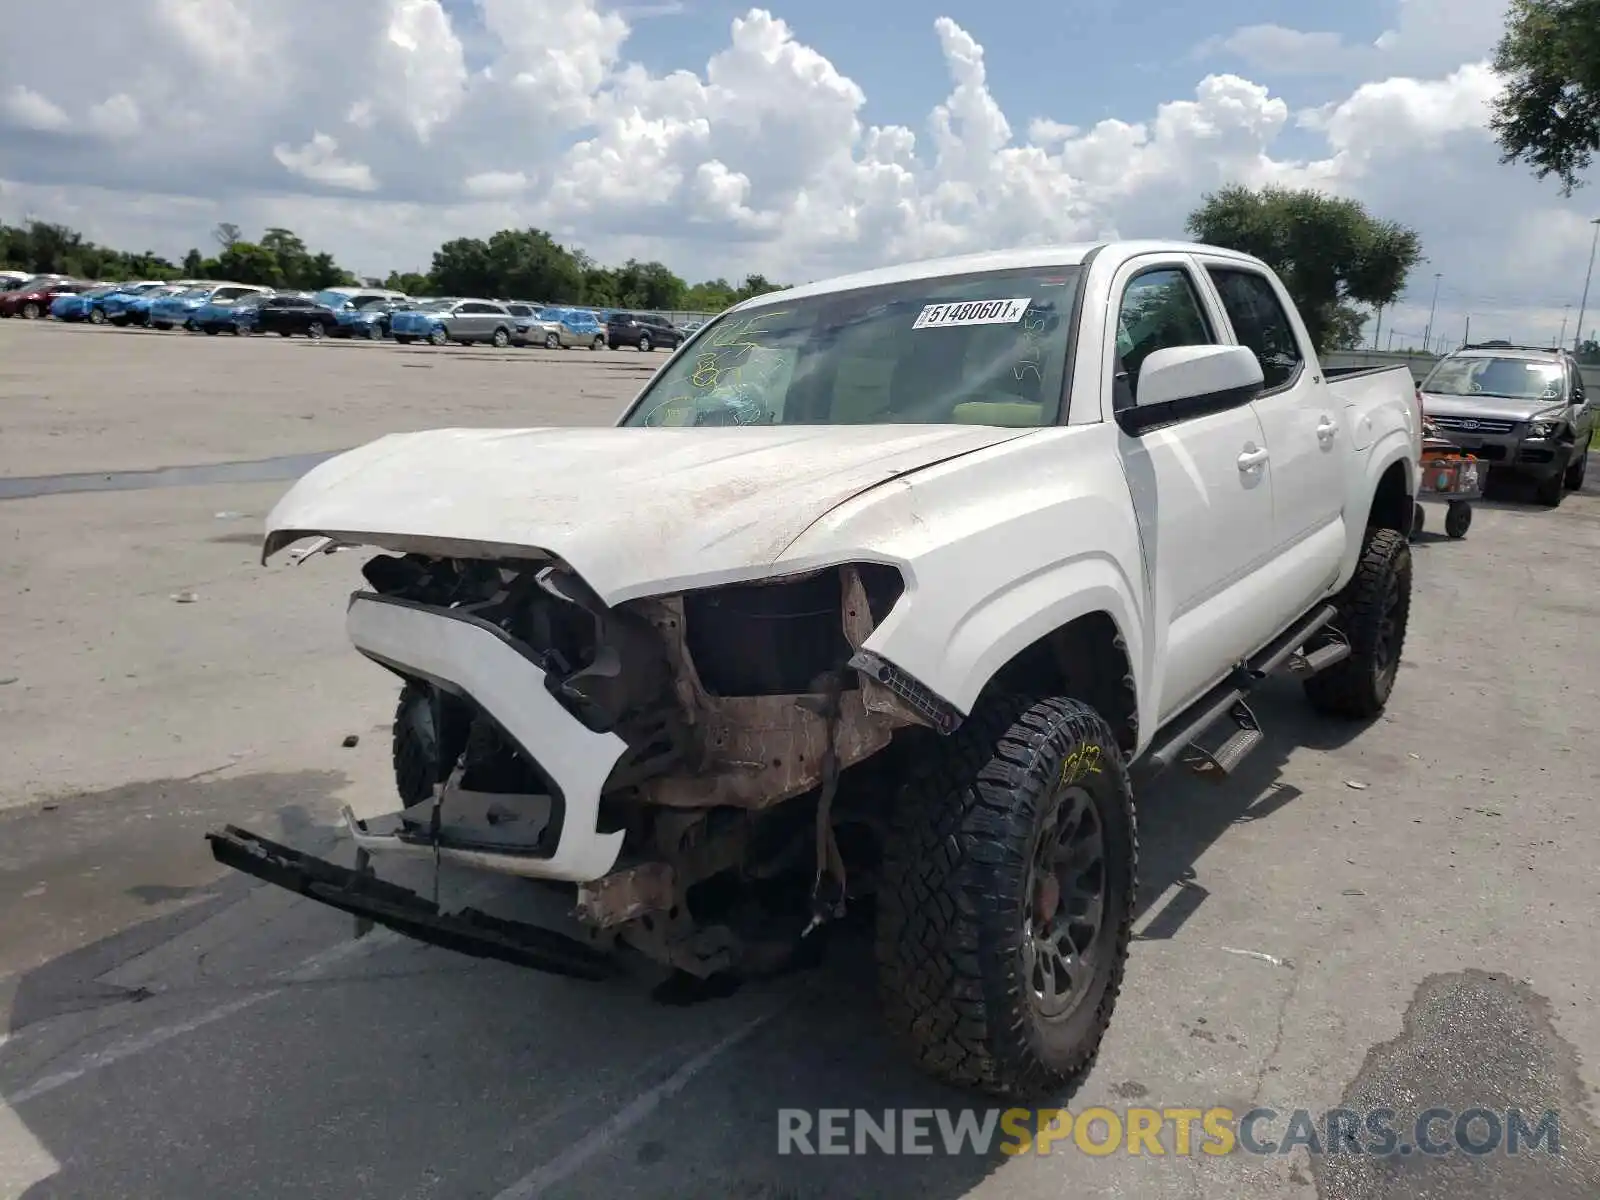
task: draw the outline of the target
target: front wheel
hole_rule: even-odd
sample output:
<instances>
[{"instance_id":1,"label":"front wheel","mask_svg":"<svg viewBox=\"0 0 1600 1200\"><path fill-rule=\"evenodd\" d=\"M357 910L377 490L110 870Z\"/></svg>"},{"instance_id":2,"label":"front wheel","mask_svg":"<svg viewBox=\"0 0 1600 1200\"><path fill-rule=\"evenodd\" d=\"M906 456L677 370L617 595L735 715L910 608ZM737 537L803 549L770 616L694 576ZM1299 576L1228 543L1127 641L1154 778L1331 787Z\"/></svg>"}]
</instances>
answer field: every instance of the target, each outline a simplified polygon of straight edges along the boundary
<instances>
[{"instance_id":1,"label":"front wheel","mask_svg":"<svg viewBox=\"0 0 1600 1200\"><path fill-rule=\"evenodd\" d=\"M99 308L92 308L89 313L88 318L89 322L96 325L100 325L105 323L107 319L105 312Z\"/></svg>"},{"instance_id":2,"label":"front wheel","mask_svg":"<svg viewBox=\"0 0 1600 1200\"><path fill-rule=\"evenodd\" d=\"M606 344L605 337L597 336L592 342L591 349L596 352L606 349Z\"/></svg>"},{"instance_id":3,"label":"front wheel","mask_svg":"<svg viewBox=\"0 0 1600 1200\"><path fill-rule=\"evenodd\" d=\"M650 352L653 348L651 341L648 335L641 335L636 346L640 352L646 353Z\"/></svg>"},{"instance_id":4,"label":"front wheel","mask_svg":"<svg viewBox=\"0 0 1600 1200\"><path fill-rule=\"evenodd\" d=\"M321 340L325 335L326 330L322 322L317 320L313 320L307 324L306 332L307 336L314 340Z\"/></svg>"},{"instance_id":5,"label":"front wheel","mask_svg":"<svg viewBox=\"0 0 1600 1200\"><path fill-rule=\"evenodd\" d=\"M1077 700L1000 698L982 702L962 726L915 761L896 806L886 847L875 934L879 990L888 1024L924 1070L947 1082L1021 1101L1056 1095L1089 1072L1109 1024L1124 974L1135 904L1137 842L1133 798L1125 761L1110 727L1096 711Z\"/></svg>"},{"instance_id":6,"label":"front wheel","mask_svg":"<svg viewBox=\"0 0 1600 1200\"><path fill-rule=\"evenodd\" d=\"M210 325L201 327L204 334L211 336L217 335L220 331L218 327Z\"/></svg>"},{"instance_id":7,"label":"front wheel","mask_svg":"<svg viewBox=\"0 0 1600 1200\"><path fill-rule=\"evenodd\" d=\"M413 341L413 337L402 335L394 335L394 341L400 345L410 345Z\"/></svg>"},{"instance_id":8,"label":"front wheel","mask_svg":"<svg viewBox=\"0 0 1600 1200\"><path fill-rule=\"evenodd\" d=\"M458 706L435 705L431 686L408 681L401 690L392 728L392 759L396 788L403 805L408 808L431 800L435 784L444 782L465 746L470 727ZM442 739L436 716L443 716Z\"/></svg>"},{"instance_id":9,"label":"front wheel","mask_svg":"<svg viewBox=\"0 0 1600 1200\"><path fill-rule=\"evenodd\" d=\"M497 328L494 332L491 338L491 344L497 349L504 349L510 344L510 334L503 328Z\"/></svg>"},{"instance_id":10,"label":"front wheel","mask_svg":"<svg viewBox=\"0 0 1600 1200\"><path fill-rule=\"evenodd\" d=\"M548 350L555 350L560 347L559 336L553 333L547 333L544 339L544 347Z\"/></svg>"},{"instance_id":11,"label":"front wheel","mask_svg":"<svg viewBox=\"0 0 1600 1200\"><path fill-rule=\"evenodd\" d=\"M20 314L24 320L38 320L41 314L41 308L37 303L29 302L22 306Z\"/></svg>"},{"instance_id":12,"label":"front wheel","mask_svg":"<svg viewBox=\"0 0 1600 1200\"><path fill-rule=\"evenodd\" d=\"M1568 466L1563 479L1566 490L1577 491L1581 489L1585 480L1588 456L1592 443L1593 433L1582 447L1575 447L1574 457Z\"/></svg>"},{"instance_id":13,"label":"front wheel","mask_svg":"<svg viewBox=\"0 0 1600 1200\"><path fill-rule=\"evenodd\" d=\"M1384 710L1398 674L1408 623L1412 581L1412 562L1409 541L1401 534L1390 529L1370 528L1354 576L1336 601L1338 613L1334 623L1351 645L1351 655L1305 681L1304 688L1312 707L1326 715L1355 719L1372 718Z\"/></svg>"},{"instance_id":14,"label":"front wheel","mask_svg":"<svg viewBox=\"0 0 1600 1200\"><path fill-rule=\"evenodd\" d=\"M1560 507L1566 490L1564 482L1565 470L1541 479L1535 485L1534 494L1535 500L1541 505L1551 508Z\"/></svg>"},{"instance_id":15,"label":"front wheel","mask_svg":"<svg viewBox=\"0 0 1600 1200\"><path fill-rule=\"evenodd\" d=\"M382 328L377 322L367 324L365 328L365 335L368 340L373 341L382 340L384 336L384 332Z\"/></svg>"},{"instance_id":16,"label":"front wheel","mask_svg":"<svg viewBox=\"0 0 1600 1200\"><path fill-rule=\"evenodd\" d=\"M449 341L449 336L446 330L442 328L436 328L431 333L428 339L433 346L440 347L447 345Z\"/></svg>"}]
</instances>

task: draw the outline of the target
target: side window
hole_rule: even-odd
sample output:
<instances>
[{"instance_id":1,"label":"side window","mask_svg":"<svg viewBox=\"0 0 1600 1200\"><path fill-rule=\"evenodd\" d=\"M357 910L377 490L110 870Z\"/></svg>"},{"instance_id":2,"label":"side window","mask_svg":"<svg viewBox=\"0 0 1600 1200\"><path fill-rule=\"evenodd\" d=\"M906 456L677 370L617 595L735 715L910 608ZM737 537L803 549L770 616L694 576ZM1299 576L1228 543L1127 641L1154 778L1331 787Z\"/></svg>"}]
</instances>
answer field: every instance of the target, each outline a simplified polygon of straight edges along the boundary
<instances>
[{"instance_id":1,"label":"side window","mask_svg":"<svg viewBox=\"0 0 1600 1200\"><path fill-rule=\"evenodd\" d=\"M1125 373L1129 399L1136 393L1139 371L1145 359L1157 350L1179 346L1216 344L1199 297L1187 271L1178 267L1163 267L1144 272L1130 281L1126 287L1118 314L1116 335L1120 374Z\"/></svg>"},{"instance_id":2,"label":"side window","mask_svg":"<svg viewBox=\"0 0 1600 1200\"><path fill-rule=\"evenodd\" d=\"M1303 357L1288 316L1270 282L1258 272L1223 268L1207 268L1218 290L1239 343L1252 350L1260 362L1264 378L1264 391L1289 385L1303 366Z\"/></svg>"}]
</instances>

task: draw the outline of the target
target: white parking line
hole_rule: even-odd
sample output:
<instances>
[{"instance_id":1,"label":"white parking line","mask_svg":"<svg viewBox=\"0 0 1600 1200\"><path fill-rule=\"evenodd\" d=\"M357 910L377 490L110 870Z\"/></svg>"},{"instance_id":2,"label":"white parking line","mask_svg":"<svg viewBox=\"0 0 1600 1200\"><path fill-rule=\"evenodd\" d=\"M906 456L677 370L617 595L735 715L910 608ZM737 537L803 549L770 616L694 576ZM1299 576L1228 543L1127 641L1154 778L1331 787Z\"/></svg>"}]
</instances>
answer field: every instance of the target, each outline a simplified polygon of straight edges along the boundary
<instances>
[{"instance_id":1,"label":"white parking line","mask_svg":"<svg viewBox=\"0 0 1600 1200\"><path fill-rule=\"evenodd\" d=\"M579 1171L593 1158L609 1149L629 1132L646 1120L666 1101L683 1089L688 1083L729 1050L745 1040L778 1013L774 1009L757 1017L688 1061L664 1081L645 1091L605 1122L553 1159L528 1174L497 1195L493 1200L533 1200Z\"/></svg>"},{"instance_id":2,"label":"white parking line","mask_svg":"<svg viewBox=\"0 0 1600 1200\"><path fill-rule=\"evenodd\" d=\"M250 1008L285 991L284 985L255 992L208 1010L190 1019L152 1030L106 1049L89 1054L72 1067L45 1076L7 1098L12 1107L24 1104L77 1081L89 1074L154 1048L176 1037L186 1034ZM308 982L332 967L360 953L366 953L400 941L399 936L383 929L362 938L338 943L273 976L291 983Z\"/></svg>"}]
</instances>

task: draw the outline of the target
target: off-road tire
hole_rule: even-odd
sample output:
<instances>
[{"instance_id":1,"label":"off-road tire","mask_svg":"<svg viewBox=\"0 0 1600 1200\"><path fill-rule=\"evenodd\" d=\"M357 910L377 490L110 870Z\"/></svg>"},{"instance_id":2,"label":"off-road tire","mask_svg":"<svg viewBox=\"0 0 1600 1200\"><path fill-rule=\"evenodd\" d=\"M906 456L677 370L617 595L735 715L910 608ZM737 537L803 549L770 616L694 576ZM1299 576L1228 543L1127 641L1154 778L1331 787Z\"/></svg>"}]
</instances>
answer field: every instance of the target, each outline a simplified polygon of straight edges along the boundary
<instances>
[{"instance_id":1,"label":"off-road tire","mask_svg":"<svg viewBox=\"0 0 1600 1200\"><path fill-rule=\"evenodd\" d=\"M1577 491L1581 489L1585 479L1589 452L1592 445L1592 433L1582 447L1575 447L1574 456L1563 475L1563 483L1566 490Z\"/></svg>"},{"instance_id":2,"label":"off-road tire","mask_svg":"<svg viewBox=\"0 0 1600 1200\"><path fill-rule=\"evenodd\" d=\"M1391 529L1369 528L1355 573L1335 603L1340 613L1334 623L1350 642L1351 655L1305 681L1304 688L1310 704L1321 714L1351 719L1368 719L1382 712L1391 694L1402 656L1411 600L1412 560L1408 538ZM1392 617L1393 627L1386 638L1384 624Z\"/></svg>"},{"instance_id":3,"label":"off-road tire","mask_svg":"<svg viewBox=\"0 0 1600 1200\"><path fill-rule=\"evenodd\" d=\"M1424 532L1426 524L1424 509L1420 503L1415 503L1413 507L1413 517L1409 536L1413 541Z\"/></svg>"},{"instance_id":4,"label":"off-road tire","mask_svg":"<svg viewBox=\"0 0 1600 1200\"><path fill-rule=\"evenodd\" d=\"M1137 843L1133 798L1125 760L1108 723L1079 700L1001 697L983 701L959 729L916 760L896 802L877 903L876 960L885 1021L923 1070L949 1083L1019 1100L1057 1096L1089 1072L1108 1026L1122 981L1134 915ZM1036 843L1054 819L1069 764L1089 760L1095 769L1072 778L1089 796L1104 839L1104 915L1090 948L1097 958L1078 1006L1053 1022L1036 1012L1022 954L1032 905L1029 882Z\"/></svg>"},{"instance_id":5,"label":"off-road tire","mask_svg":"<svg viewBox=\"0 0 1600 1200\"><path fill-rule=\"evenodd\" d=\"M442 766L439 739L433 733L430 692L427 685L408 681L400 692L392 729L392 760L397 792L404 806L408 808L431 800L435 783L442 782L465 747L470 725L454 710L446 708Z\"/></svg>"}]
</instances>

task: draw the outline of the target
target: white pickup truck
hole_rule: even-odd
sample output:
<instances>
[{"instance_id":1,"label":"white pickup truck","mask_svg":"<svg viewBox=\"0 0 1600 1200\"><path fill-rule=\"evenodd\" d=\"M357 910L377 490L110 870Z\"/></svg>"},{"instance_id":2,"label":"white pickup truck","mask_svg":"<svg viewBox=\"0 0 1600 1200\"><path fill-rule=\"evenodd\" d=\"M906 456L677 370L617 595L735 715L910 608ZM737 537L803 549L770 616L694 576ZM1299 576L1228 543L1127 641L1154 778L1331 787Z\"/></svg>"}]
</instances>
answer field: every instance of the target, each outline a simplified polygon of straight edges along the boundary
<instances>
[{"instance_id":1,"label":"white pickup truck","mask_svg":"<svg viewBox=\"0 0 1600 1200\"><path fill-rule=\"evenodd\" d=\"M218 860L425 941L571 975L600 977L624 945L688 976L751 976L790 964L846 912L872 912L886 1018L925 1068L948 1080L1016 1098L1046 1094L1089 1069L1121 985L1135 907L1136 839L1130 764L1184 765L1222 779L1262 738L1246 698L1269 672L1300 674L1311 705L1335 718L1372 718L1390 697L1408 620L1420 413L1404 367L1328 377L1281 282L1258 260L1196 244L1137 242L1019 250L896 266L757 298L706 324L657 372L613 428L459 429L392 435L323 463L296 484L269 515L262 559L313 535L321 548L375 547L346 617L354 647L402 681L393 745L401 809L385 819L346 817L359 851L352 871L232 827L209 835ZM555 882L573 897L571 932L456 911L374 876L372 860L389 852Z\"/></svg>"}]
</instances>

